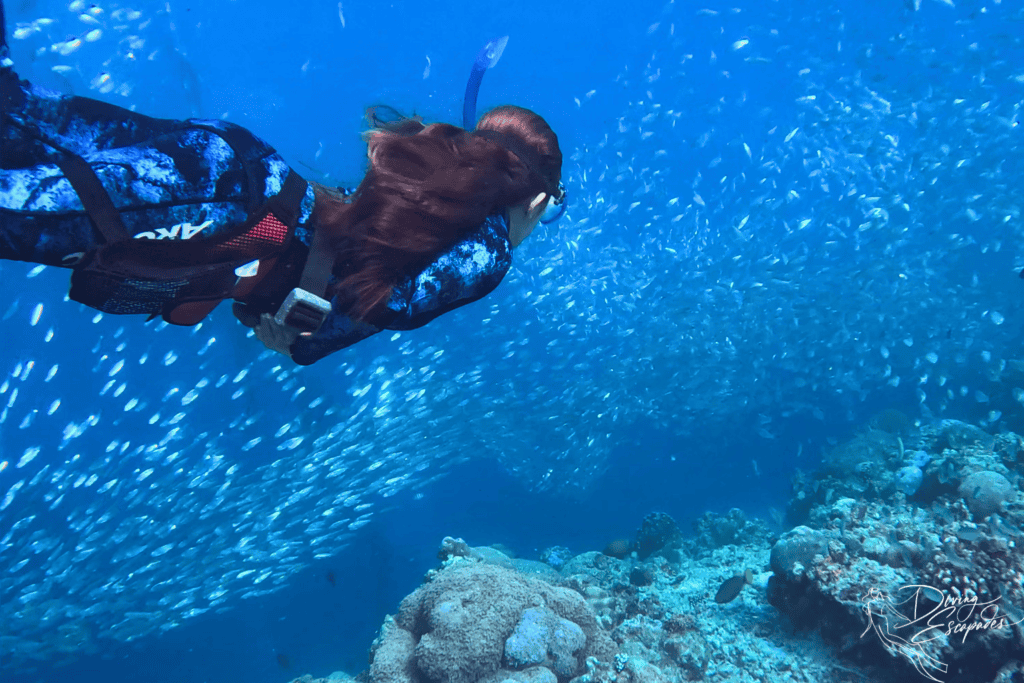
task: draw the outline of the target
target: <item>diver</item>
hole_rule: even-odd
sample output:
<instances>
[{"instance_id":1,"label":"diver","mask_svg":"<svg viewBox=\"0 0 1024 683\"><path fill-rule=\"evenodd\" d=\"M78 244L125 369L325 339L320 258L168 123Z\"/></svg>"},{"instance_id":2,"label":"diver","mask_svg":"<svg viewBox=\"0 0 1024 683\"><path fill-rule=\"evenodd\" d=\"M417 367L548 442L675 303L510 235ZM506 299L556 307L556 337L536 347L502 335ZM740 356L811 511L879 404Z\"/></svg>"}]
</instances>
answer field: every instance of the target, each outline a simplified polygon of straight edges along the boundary
<instances>
[{"instance_id":1,"label":"diver","mask_svg":"<svg viewBox=\"0 0 1024 683\"><path fill-rule=\"evenodd\" d=\"M465 95L463 128L402 117L388 107L367 109L367 173L355 189L331 188L303 180L270 146L240 126L216 120L159 120L90 98L56 95L16 77L3 33L3 8L0 0L0 258L71 268L70 298L106 313L158 316L176 325L196 325L223 300L232 298L234 315L268 347L305 366L384 329L412 330L451 310L482 298L497 286L511 265L512 252L542 221L553 222L565 209L565 191L560 182L562 157L556 135L539 115L518 106L499 106L475 121L476 97L484 72L497 63L508 37L488 42L475 62Z\"/></svg>"}]
</instances>

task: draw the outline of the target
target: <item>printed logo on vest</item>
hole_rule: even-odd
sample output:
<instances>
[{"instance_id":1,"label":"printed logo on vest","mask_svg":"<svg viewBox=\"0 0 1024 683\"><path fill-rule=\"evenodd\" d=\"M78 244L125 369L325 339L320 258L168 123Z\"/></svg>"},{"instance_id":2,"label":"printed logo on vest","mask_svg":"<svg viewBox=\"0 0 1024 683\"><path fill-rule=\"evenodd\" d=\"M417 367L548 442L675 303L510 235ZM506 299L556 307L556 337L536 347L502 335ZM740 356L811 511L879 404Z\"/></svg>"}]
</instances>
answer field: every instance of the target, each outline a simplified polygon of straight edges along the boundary
<instances>
[{"instance_id":1,"label":"printed logo on vest","mask_svg":"<svg viewBox=\"0 0 1024 683\"><path fill-rule=\"evenodd\" d=\"M213 220L208 220L200 224L194 225L188 222L177 224L169 228L159 228L154 231L147 231L136 234L133 238L140 239L189 239L213 224Z\"/></svg>"}]
</instances>

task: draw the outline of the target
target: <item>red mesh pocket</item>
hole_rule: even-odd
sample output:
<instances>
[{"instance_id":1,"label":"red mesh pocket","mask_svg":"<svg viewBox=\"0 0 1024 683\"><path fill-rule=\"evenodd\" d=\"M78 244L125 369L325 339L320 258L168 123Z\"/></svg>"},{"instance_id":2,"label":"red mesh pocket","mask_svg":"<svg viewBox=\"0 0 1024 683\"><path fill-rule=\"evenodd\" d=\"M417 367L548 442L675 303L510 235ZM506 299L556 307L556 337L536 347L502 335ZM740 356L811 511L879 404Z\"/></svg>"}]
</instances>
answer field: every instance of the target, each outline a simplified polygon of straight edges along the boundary
<instances>
[{"instance_id":1,"label":"red mesh pocket","mask_svg":"<svg viewBox=\"0 0 1024 683\"><path fill-rule=\"evenodd\" d=\"M262 219L246 232L216 246L215 249L245 253L259 253L268 246L272 247L281 245L286 239L289 231L287 226L275 217L272 213L268 213Z\"/></svg>"}]
</instances>

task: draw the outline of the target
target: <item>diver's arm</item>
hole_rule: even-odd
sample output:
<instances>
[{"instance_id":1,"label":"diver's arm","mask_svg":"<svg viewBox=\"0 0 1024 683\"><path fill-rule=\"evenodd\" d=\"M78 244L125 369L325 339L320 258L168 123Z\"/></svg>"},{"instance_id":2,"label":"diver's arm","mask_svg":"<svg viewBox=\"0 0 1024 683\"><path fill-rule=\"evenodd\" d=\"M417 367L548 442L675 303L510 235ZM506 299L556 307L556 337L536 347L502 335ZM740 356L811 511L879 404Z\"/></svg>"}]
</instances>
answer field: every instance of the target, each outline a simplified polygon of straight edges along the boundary
<instances>
[{"instance_id":1,"label":"diver's arm","mask_svg":"<svg viewBox=\"0 0 1024 683\"><path fill-rule=\"evenodd\" d=\"M327 318L321 328L311 335L297 337L289 348L291 358L299 365L309 365L334 352L352 345L384 329L408 330L420 327L446 312L480 299L494 289L504 276L511 264L511 251L506 220L501 216L491 216L475 231L437 258L420 273L407 277L393 288L382 328L362 321L354 321L336 308ZM331 303L337 307L337 299Z\"/></svg>"},{"instance_id":2,"label":"diver's arm","mask_svg":"<svg viewBox=\"0 0 1024 683\"><path fill-rule=\"evenodd\" d=\"M299 335L290 346L288 355L299 365L310 365L330 354L354 344L380 331L380 328L363 321L353 321L347 314L332 312L317 331L307 336Z\"/></svg>"},{"instance_id":3,"label":"diver's arm","mask_svg":"<svg viewBox=\"0 0 1024 683\"><path fill-rule=\"evenodd\" d=\"M500 283L511 265L512 255L505 218L497 215L487 218L482 226L455 245L414 277L408 277L395 287L387 305L393 315L384 325L387 330L409 330L423 326L443 314L477 300L489 293Z\"/></svg>"}]
</instances>

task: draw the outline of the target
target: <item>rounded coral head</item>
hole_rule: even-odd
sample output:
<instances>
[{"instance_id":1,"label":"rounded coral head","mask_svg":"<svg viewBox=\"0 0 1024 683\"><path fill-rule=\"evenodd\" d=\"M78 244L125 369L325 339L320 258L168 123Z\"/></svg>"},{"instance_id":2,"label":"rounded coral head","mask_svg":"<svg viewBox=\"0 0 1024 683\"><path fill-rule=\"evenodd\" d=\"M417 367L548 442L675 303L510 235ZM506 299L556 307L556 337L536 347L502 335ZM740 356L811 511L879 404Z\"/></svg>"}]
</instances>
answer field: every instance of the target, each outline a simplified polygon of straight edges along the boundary
<instances>
[{"instance_id":1,"label":"rounded coral head","mask_svg":"<svg viewBox=\"0 0 1024 683\"><path fill-rule=\"evenodd\" d=\"M549 186L554 187L561 181L562 156L556 135L542 117L528 109L512 105L503 105L487 111L480 119L476 128L477 132L488 130L516 136L536 151L539 156L540 167L535 170Z\"/></svg>"},{"instance_id":2,"label":"rounded coral head","mask_svg":"<svg viewBox=\"0 0 1024 683\"><path fill-rule=\"evenodd\" d=\"M627 557L632 551L632 545L630 541L625 539L616 539L607 544L607 545L602 552L606 555L620 559Z\"/></svg>"}]
</instances>

